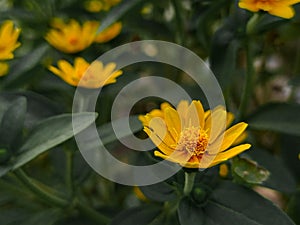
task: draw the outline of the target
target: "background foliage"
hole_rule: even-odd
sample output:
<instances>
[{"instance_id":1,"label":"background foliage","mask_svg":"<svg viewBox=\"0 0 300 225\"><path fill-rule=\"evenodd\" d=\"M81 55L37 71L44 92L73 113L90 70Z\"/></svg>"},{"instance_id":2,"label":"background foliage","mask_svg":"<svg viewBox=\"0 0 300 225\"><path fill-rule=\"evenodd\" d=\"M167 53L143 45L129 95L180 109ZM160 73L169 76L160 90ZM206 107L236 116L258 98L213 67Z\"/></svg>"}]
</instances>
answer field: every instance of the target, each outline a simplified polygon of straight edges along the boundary
<instances>
[{"instance_id":1,"label":"background foliage","mask_svg":"<svg viewBox=\"0 0 300 225\"><path fill-rule=\"evenodd\" d=\"M299 187L300 175L300 120L298 116L300 112L300 5L295 5L296 16L288 20L262 13L249 34L245 27L254 13L238 8L237 1L219 0L168 0L162 1L124 0L109 9L91 13L85 8L89 1L69 0L22 0L1 0L0 5L0 22L10 19L22 30L19 40L22 45L14 52L15 58L9 61L10 69L8 74L0 78L0 220L2 225L63 224L112 224L121 225L172 224L191 225L196 224L215 225L219 224L268 225L300 224L300 191ZM168 66L151 63L139 64L125 68L117 83L103 88L103 98L97 106L96 113L83 112L75 115L78 122L72 130L72 104L75 88L65 83L46 68L61 59L72 60L79 56L91 61L112 48L132 41L154 39L174 42L190 49L209 63L223 90L228 110L237 115L236 122L243 121L249 122L248 139L253 147L244 154L226 162L228 173L220 177L219 166L197 173L194 188L189 196L183 195L184 170L164 182L139 188L120 185L109 181L99 176L86 164L76 146L73 136L83 130L96 120L99 132L113 153L125 161L154 163L153 152L122 154L124 147L116 139L109 124L111 104L118 91L126 84L142 75L161 74L185 87L193 99L205 100L201 91L182 72ZM54 16L65 19L74 18L79 21L94 20L100 21L100 32L116 21L122 21L122 31L117 37L106 43L92 45L79 53L69 54L63 53L49 45L44 37ZM132 115L143 114L160 105L161 99L149 98L138 103L132 110ZM248 101L245 106L242 97L247 76L250 56L252 60L252 78ZM132 131L141 137L145 137L140 123L132 116Z\"/></svg>"}]
</instances>

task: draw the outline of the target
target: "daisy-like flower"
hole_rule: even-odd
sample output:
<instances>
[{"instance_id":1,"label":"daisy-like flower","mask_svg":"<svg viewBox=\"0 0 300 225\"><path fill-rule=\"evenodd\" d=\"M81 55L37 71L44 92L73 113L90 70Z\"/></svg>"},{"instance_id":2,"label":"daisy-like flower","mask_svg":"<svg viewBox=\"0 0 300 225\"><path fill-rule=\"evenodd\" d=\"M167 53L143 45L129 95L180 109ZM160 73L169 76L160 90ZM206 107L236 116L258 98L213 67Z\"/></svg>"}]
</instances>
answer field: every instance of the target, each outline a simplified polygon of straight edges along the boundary
<instances>
[{"instance_id":1,"label":"daisy-like flower","mask_svg":"<svg viewBox=\"0 0 300 225\"><path fill-rule=\"evenodd\" d=\"M95 21L87 21L80 25L76 20L72 19L66 24L62 19L57 18L52 21L51 25L53 28L46 34L45 38L48 42L50 44L57 49L63 52L68 53L76 53L81 51L87 48L93 43L95 36L97 28L95 25Z\"/></svg>"},{"instance_id":2,"label":"daisy-like flower","mask_svg":"<svg viewBox=\"0 0 300 225\"><path fill-rule=\"evenodd\" d=\"M0 77L6 75L7 74L9 69L9 65L8 64L4 62L0 62Z\"/></svg>"},{"instance_id":3,"label":"daisy-like flower","mask_svg":"<svg viewBox=\"0 0 300 225\"><path fill-rule=\"evenodd\" d=\"M5 21L0 28L0 60L6 60L14 58L13 51L20 46L20 44L17 40L21 31L19 28L15 28L14 25L13 21L7 20L9 21Z\"/></svg>"},{"instance_id":4,"label":"daisy-like flower","mask_svg":"<svg viewBox=\"0 0 300 225\"><path fill-rule=\"evenodd\" d=\"M69 84L73 86L78 86L86 88L99 88L109 84L116 83L116 78L122 74L122 70L115 70L117 64L113 63L108 63L105 67L101 61L95 61L91 64L90 64L80 57L76 57L74 63L74 67L68 62L64 60L59 60L57 64L58 64L58 68L49 65L48 69Z\"/></svg>"},{"instance_id":5,"label":"daisy-like flower","mask_svg":"<svg viewBox=\"0 0 300 225\"><path fill-rule=\"evenodd\" d=\"M295 13L293 7L292 9L292 5L293 5L300 2L300 0L240 0L239 3L239 7L253 12L257 12L261 10L265 11L272 15L283 18L288 19L293 17Z\"/></svg>"},{"instance_id":6,"label":"daisy-like flower","mask_svg":"<svg viewBox=\"0 0 300 225\"><path fill-rule=\"evenodd\" d=\"M122 23L120 22L116 22L101 32L95 37L94 42L99 43L104 43L109 41L116 37L116 36L120 34L122 27ZM96 27L99 27L99 23L98 26Z\"/></svg>"},{"instance_id":7,"label":"daisy-like flower","mask_svg":"<svg viewBox=\"0 0 300 225\"><path fill-rule=\"evenodd\" d=\"M175 109L167 103L163 103L160 110L156 108L146 115L138 116L144 127L144 130L159 150L154 151L155 156L177 163L186 168L208 168L227 160L250 148L251 144L245 144L237 145L241 138L244 137L247 124L243 122L237 124L227 129L226 129L232 122L234 118L233 114L229 113L222 107L218 107L213 110L204 111L200 101L194 101L190 104L186 101L181 101Z\"/></svg>"}]
</instances>

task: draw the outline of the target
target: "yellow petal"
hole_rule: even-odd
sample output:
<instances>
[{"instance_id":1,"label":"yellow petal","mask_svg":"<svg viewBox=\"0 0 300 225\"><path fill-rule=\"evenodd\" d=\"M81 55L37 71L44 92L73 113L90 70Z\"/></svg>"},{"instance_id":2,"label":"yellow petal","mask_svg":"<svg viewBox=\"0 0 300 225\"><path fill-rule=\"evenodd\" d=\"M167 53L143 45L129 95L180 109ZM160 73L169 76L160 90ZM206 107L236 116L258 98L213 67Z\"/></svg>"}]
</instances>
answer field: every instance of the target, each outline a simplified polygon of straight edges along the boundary
<instances>
[{"instance_id":1,"label":"yellow petal","mask_svg":"<svg viewBox=\"0 0 300 225\"><path fill-rule=\"evenodd\" d=\"M156 118L158 117L151 119L151 120L149 124L149 128L144 129L155 145L160 149L166 154L169 154L174 151L173 150L171 147L171 146L175 146L175 142L173 138L168 131L166 126L164 122L161 118Z\"/></svg>"},{"instance_id":2,"label":"yellow petal","mask_svg":"<svg viewBox=\"0 0 300 225\"><path fill-rule=\"evenodd\" d=\"M295 13L293 8L289 6L283 6L279 7L274 7L268 11L270 14L276 16L281 17L287 19L289 19L293 17Z\"/></svg>"},{"instance_id":3,"label":"yellow petal","mask_svg":"<svg viewBox=\"0 0 300 225\"><path fill-rule=\"evenodd\" d=\"M247 123L241 122L231 127L227 130L225 132L222 144L220 149L220 153L221 152L229 148L235 141L246 129L248 125Z\"/></svg>"},{"instance_id":4,"label":"yellow petal","mask_svg":"<svg viewBox=\"0 0 300 225\"><path fill-rule=\"evenodd\" d=\"M196 108L198 116L199 124L200 124L200 128L204 129L204 124L205 118L204 113L205 115L203 107L200 101L194 101L196 100L192 101L192 105L193 103Z\"/></svg>"},{"instance_id":5,"label":"yellow petal","mask_svg":"<svg viewBox=\"0 0 300 225\"><path fill-rule=\"evenodd\" d=\"M239 7L245 9L246 9L253 12L258 12L260 10L256 5L256 3L249 3L246 1L240 1L238 4Z\"/></svg>"},{"instance_id":6,"label":"yellow petal","mask_svg":"<svg viewBox=\"0 0 300 225\"><path fill-rule=\"evenodd\" d=\"M224 152L219 153L214 159L213 162L208 166L211 167L229 159L232 158L237 155L250 148L252 146L249 144L244 144L232 148Z\"/></svg>"},{"instance_id":7,"label":"yellow petal","mask_svg":"<svg viewBox=\"0 0 300 225\"><path fill-rule=\"evenodd\" d=\"M223 107L219 106L217 106L207 118L205 122L205 129L207 132L209 136L209 143L213 143L220 134L225 131L226 127L226 123L227 113L225 109ZM213 130L212 128L213 125Z\"/></svg>"},{"instance_id":8,"label":"yellow petal","mask_svg":"<svg viewBox=\"0 0 300 225\"><path fill-rule=\"evenodd\" d=\"M181 132L181 121L179 116L176 110L170 107L164 110L164 117L168 130L172 136L175 141L177 142L180 134Z\"/></svg>"}]
</instances>

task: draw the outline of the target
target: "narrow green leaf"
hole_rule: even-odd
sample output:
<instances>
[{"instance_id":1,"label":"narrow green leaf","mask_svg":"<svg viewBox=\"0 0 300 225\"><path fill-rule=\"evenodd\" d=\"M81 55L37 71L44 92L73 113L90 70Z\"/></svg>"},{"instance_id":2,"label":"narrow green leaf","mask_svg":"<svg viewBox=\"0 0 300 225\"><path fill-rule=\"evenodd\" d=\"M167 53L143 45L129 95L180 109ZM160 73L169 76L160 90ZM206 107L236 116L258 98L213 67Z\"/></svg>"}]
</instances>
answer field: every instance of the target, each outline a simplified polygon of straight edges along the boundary
<instances>
[{"instance_id":1,"label":"narrow green leaf","mask_svg":"<svg viewBox=\"0 0 300 225\"><path fill-rule=\"evenodd\" d=\"M119 19L128 11L137 4L144 0L124 0L124 1L115 7L111 10L110 11L106 17L101 23L100 27L98 28L97 33L99 33L103 31L104 30Z\"/></svg>"},{"instance_id":2,"label":"narrow green leaf","mask_svg":"<svg viewBox=\"0 0 300 225\"><path fill-rule=\"evenodd\" d=\"M63 217L63 213L58 209L48 209L34 214L28 217L27 219L23 220L22 221L22 225L35 225L39 224L48 225L52 225L61 218Z\"/></svg>"},{"instance_id":3,"label":"narrow green leaf","mask_svg":"<svg viewBox=\"0 0 300 225\"><path fill-rule=\"evenodd\" d=\"M202 208L196 206L188 197L184 197L180 202L179 206L177 210L178 215L179 219L181 225L195 225L204 224L205 218Z\"/></svg>"},{"instance_id":4,"label":"narrow green leaf","mask_svg":"<svg viewBox=\"0 0 300 225\"><path fill-rule=\"evenodd\" d=\"M16 161L14 163L13 169L17 169L42 153L63 142L67 140L73 136L77 134L89 126L96 118L95 113L80 113L76 114L65 114L48 118L35 127L23 145L20 150L21 154L16 157Z\"/></svg>"},{"instance_id":5,"label":"narrow green leaf","mask_svg":"<svg viewBox=\"0 0 300 225\"><path fill-rule=\"evenodd\" d=\"M45 55L49 48L49 45L45 44L41 44L43 45L37 47L31 52L24 56L20 59L17 60L12 64L9 76L8 76L3 85L8 87L9 86L13 86L18 79L26 79L26 77L20 77L26 72L27 72L33 68L39 63L40 63L42 57Z\"/></svg>"},{"instance_id":6,"label":"narrow green leaf","mask_svg":"<svg viewBox=\"0 0 300 225\"><path fill-rule=\"evenodd\" d=\"M219 223L216 224L226 224L227 218L223 216L231 212L232 221L235 214L239 223L230 223L230 225L238 225L242 224L245 225L249 224L264 225L295 225L287 215L280 209L271 202L250 189L240 186L228 181L224 181L213 191L213 195L211 199L213 206L209 205L208 208L205 208L205 213L211 215L211 219ZM209 212L210 208L213 211L217 208L221 208L223 212L219 214ZM209 207L214 207L212 209ZM244 220L242 223L242 218ZM227 220L231 220L231 218Z\"/></svg>"},{"instance_id":7,"label":"narrow green leaf","mask_svg":"<svg viewBox=\"0 0 300 225\"><path fill-rule=\"evenodd\" d=\"M137 207L126 210L125 210L115 217L110 224L111 225L147 225L151 223L160 212L161 209L159 207L149 206L140 206L142 207Z\"/></svg>"},{"instance_id":8,"label":"narrow green leaf","mask_svg":"<svg viewBox=\"0 0 300 225\"><path fill-rule=\"evenodd\" d=\"M296 116L300 114L300 104L280 103L272 103L263 106L259 109L246 120L249 124L249 128L260 130L268 130L280 132L287 134L300 135L300 117Z\"/></svg>"},{"instance_id":9,"label":"narrow green leaf","mask_svg":"<svg viewBox=\"0 0 300 225\"><path fill-rule=\"evenodd\" d=\"M22 132L22 131L24 124L25 117L27 109L27 103L26 98L22 97L20 97L12 102L10 106L6 111L3 116L0 125L0 147L2 147L10 151L11 152L15 152L17 148L19 143L21 142Z\"/></svg>"}]
</instances>

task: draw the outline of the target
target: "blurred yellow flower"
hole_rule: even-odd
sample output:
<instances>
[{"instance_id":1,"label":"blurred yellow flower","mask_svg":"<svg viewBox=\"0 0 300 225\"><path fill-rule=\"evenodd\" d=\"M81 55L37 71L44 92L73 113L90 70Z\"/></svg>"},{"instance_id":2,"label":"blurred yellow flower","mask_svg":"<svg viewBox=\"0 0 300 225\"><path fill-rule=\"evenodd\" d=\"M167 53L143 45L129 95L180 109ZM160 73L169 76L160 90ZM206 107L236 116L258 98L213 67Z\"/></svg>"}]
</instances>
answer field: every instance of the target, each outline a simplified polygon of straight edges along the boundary
<instances>
[{"instance_id":1,"label":"blurred yellow flower","mask_svg":"<svg viewBox=\"0 0 300 225\"><path fill-rule=\"evenodd\" d=\"M300 2L300 0L240 0L239 3L239 7L253 12L257 12L261 10L265 11L272 15L288 19L293 17L295 13L294 10L291 6L295 4Z\"/></svg>"},{"instance_id":2,"label":"blurred yellow flower","mask_svg":"<svg viewBox=\"0 0 300 225\"><path fill-rule=\"evenodd\" d=\"M6 75L7 74L9 69L9 65L8 64L4 62L0 62L0 77Z\"/></svg>"},{"instance_id":3,"label":"blurred yellow flower","mask_svg":"<svg viewBox=\"0 0 300 225\"><path fill-rule=\"evenodd\" d=\"M219 170L219 174L222 178L226 178L229 172L228 166L224 163L220 165Z\"/></svg>"},{"instance_id":4,"label":"blurred yellow flower","mask_svg":"<svg viewBox=\"0 0 300 225\"><path fill-rule=\"evenodd\" d=\"M59 60L57 64L58 68L49 65L48 69L69 84L73 86L78 86L86 88L98 88L116 82L116 78L122 74L122 71L120 70L115 71L116 65L115 63L108 63L105 67L101 61L95 61L91 64L90 64L80 57L76 57L74 62L74 66L64 60Z\"/></svg>"},{"instance_id":5,"label":"blurred yellow flower","mask_svg":"<svg viewBox=\"0 0 300 225\"><path fill-rule=\"evenodd\" d=\"M120 34L122 27L122 23L120 22L116 22L101 32L95 37L94 42L99 43L104 43L109 41L116 37L116 36ZM98 28L100 24L96 27Z\"/></svg>"},{"instance_id":6,"label":"blurred yellow flower","mask_svg":"<svg viewBox=\"0 0 300 225\"><path fill-rule=\"evenodd\" d=\"M84 22L82 26L75 20L73 19L70 20L69 23L64 23L64 21L56 17L51 24L53 28L46 34L45 38L52 46L61 51L67 53L76 53L81 51L87 48L93 43L95 36L97 28L94 21L88 21Z\"/></svg>"},{"instance_id":7,"label":"blurred yellow flower","mask_svg":"<svg viewBox=\"0 0 300 225\"><path fill-rule=\"evenodd\" d=\"M21 31L19 28L15 28L14 25L13 21L7 20L9 21L5 21L0 28L0 60L3 60L12 59L14 56L12 52L18 47L20 46L20 44L17 40Z\"/></svg>"},{"instance_id":8,"label":"blurred yellow flower","mask_svg":"<svg viewBox=\"0 0 300 225\"><path fill-rule=\"evenodd\" d=\"M85 2L85 8L87 11L95 13L98 12L103 11L101 10L107 11L112 7L120 3L122 1L120 0L90 0Z\"/></svg>"},{"instance_id":9,"label":"blurred yellow flower","mask_svg":"<svg viewBox=\"0 0 300 225\"><path fill-rule=\"evenodd\" d=\"M200 101L194 101L190 104L186 101L181 101L175 109L167 103L163 103L160 110L156 108L146 115L138 116L144 127L144 130L160 151L155 151L154 155L179 164L184 167L189 168L205 168L214 166L233 157L250 148L251 144L244 144L231 147L236 144L236 140L244 133L248 125L243 122L237 124L226 130L233 120L233 115L220 106L211 111L211 110L204 112L203 107ZM212 129L211 121L218 126ZM222 125L223 120L227 124Z\"/></svg>"}]
</instances>

